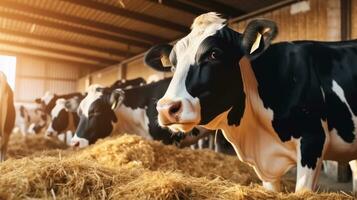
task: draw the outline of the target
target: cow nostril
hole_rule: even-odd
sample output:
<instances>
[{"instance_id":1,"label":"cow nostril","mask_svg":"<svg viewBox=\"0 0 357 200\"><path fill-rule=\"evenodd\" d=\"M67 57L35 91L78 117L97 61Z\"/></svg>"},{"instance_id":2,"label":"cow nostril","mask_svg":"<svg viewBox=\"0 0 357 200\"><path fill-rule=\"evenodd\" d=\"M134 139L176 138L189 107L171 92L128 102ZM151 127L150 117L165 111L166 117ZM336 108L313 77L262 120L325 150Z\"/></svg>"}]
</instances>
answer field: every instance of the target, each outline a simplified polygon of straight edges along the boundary
<instances>
[{"instance_id":1,"label":"cow nostril","mask_svg":"<svg viewBox=\"0 0 357 200\"><path fill-rule=\"evenodd\" d=\"M75 147L79 147L80 146L80 142L78 141L75 142L71 144L73 145L71 146Z\"/></svg>"},{"instance_id":2,"label":"cow nostril","mask_svg":"<svg viewBox=\"0 0 357 200\"><path fill-rule=\"evenodd\" d=\"M181 102L179 101L180 102L176 102L170 106L169 110L169 114L171 115L175 115L176 114L180 111L181 107Z\"/></svg>"}]
</instances>

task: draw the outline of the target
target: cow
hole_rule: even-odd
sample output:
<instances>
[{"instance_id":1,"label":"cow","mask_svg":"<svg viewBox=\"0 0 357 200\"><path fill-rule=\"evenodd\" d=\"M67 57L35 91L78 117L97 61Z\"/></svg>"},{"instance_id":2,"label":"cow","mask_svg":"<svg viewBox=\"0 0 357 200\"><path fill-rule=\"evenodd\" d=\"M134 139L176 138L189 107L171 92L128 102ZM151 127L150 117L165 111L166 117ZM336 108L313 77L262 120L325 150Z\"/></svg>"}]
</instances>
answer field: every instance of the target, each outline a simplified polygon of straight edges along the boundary
<instances>
[{"instance_id":1,"label":"cow","mask_svg":"<svg viewBox=\"0 0 357 200\"><path fill-rule=\"evenodd\" d=\"M15 116L16 116L14 103L13 96L13 92L7 82L5 74L2 72L0 72L0 162L4 161L6 157L7 148L9 139L15 124Z\"/></svg>"},{"instance_id":2,"label":"cow","mask_svg":"<svg viewBox=\"0 0 357 200\"><path fill-rule=\"evenodd\" d=\"M193 22L190 33L173 45L163 44L152 47L145 55L146 64L156 69L170 68L175 71L170 84L165 94L157 103L159 125L174 131L189 132L194 126L201 126L210 129L221 129L226 139L233 145L239 159L251 165L266 188L275 191L280 191L280 179L292 166L297 166L297 177L295 191L308 190L315 190L321 166L322 160L350 161L355 183L356 183L357 168L356 161L351 161L357 158L356 124L357 106L357 41L329 42L305 41L282 42L271 44L278 32L276 24L272 21L264 19L251 20L242 34L228 27L226 20L216 13L207 13L197 17Z\"/></svg>"},{"instance_id":3,"label":"cow","mask_svg":"<svg viewBox=\"0 0 357 200\"><path fill-rule=\"evenodd\" d=\"M171 78L167 78L160 81L139 87L128 89L124 89L105 88L99 85L93 85L88 88L87 95L80 104L78 111L80 121L74 137L72 139L73 146L84 147L94 143L100 138L103 138L113 134L127 133L136 134L150 140L159 140L166 144L172 144L179 142L187 146L197 141L200 137L187 137L183 142L180 134L171 135L169 131L158 126L157 121L156 101L163 95L170 82Z\"/></svg>"},{"instance_id":4,"label":"cow","mask_svg":"<svg viewBox=\"0 0 357 200\"><path fill-rule=\"evenodd\" d=\"M77 112L77 110L82 99L76 96L75 97L65 100L67 99L58 99L54 108L52 109L51 114L51 123L50 123L46 132L46 136L58 136L60 137L63 133L63 140L68 144L70 144L70 141L69 141L72 137L76 129L79 122L79 118Z\"/></svg>"},{"instance_id":5,"label":"cow","mask_svg":"<svg viewBox=\"0 0 357 200\"><path fill-rule=\"evenodd\" d=\"M29 134L36 134L40 132L45 126L47 121L47 115L41 110L43 109L26 107L22 105L21 104L18 108L14 108L18 111L16 114L16 119L15 123L17 127L19 127L21 133L25 136Z\"/></svg>"}]
</instances>

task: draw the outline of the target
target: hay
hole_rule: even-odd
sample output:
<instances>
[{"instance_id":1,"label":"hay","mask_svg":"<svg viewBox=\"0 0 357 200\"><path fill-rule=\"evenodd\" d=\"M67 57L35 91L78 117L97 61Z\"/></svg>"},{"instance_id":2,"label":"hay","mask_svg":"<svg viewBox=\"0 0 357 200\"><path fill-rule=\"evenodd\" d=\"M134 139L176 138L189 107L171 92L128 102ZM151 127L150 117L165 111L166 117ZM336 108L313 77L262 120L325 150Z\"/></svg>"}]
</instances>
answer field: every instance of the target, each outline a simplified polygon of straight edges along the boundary
<instances>
[{"instance_id":1,"label":"hay","mask_svg":"<svg viewBox=\"0 0 357 200\"><path fill-rule=\"evenodd\" d=\"M45 136L41 134L35 135L29 135L25 137L20 134L16 133L15 133L10 136L10 138L8 146L7 157L10 158L20 158L43 152L43 151L47 151L47 153L50 153L49 149L50 150L66 149L67 145L60 141L56 139L52 138L48 138L44 137Z\"/></svg>"},{"instance_id":2,"label":"hay","mask_svg":"<svg viewBox=\"0 0 357 200\"><path fill-rule=\"evenodd\" d=\"M195 151L187 149L178 149L172 146L165 146L157 142L146 141L136 136L125 135L111 140L107 139L87 149L76 151L71 150L57 151L57 154L40 153L34 156L17 159L9 159L0 165L0 199L21 199L30 198L53 199L239 199L332 199L353 199L350 195L332 193L326 194L307 193L288 194L268 192L256 184L249 185L250 181L259 182L249 167L241 163L234 157L222 155L209 151Z\"/></svg>"}]
</instances>

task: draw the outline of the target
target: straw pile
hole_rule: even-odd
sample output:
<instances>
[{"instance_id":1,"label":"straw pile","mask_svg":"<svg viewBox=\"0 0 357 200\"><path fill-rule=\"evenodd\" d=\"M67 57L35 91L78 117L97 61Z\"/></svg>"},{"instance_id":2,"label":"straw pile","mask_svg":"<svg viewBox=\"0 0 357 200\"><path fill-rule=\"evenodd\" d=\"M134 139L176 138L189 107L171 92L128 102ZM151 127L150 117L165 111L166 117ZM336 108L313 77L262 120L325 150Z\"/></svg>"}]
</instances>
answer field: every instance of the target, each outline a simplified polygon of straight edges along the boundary
<instances>
[{"instance_id":1,"label":"straw pile","mask_svg":"<svg viewBox=\"0 0 357 200\"><path fill-rule=\"evenodd\" d=\"M352 199L350 195L332 193L328 194L303 193L297 194L288 194L268 192L256 184L250 184L250 182L257 183L258 181L251 168L239 162L235 157L222 155L209 151L195 151L187 149L178 149L172 146L165 146L157 142L146 141L136 136L125 135L117 138L104 140L89 148L77 151L71 150L60 150L56 154L40 153L36 152L36 156L25 157L20 159L10 159L0 165L0 199L17 199L32 198L55 199L322 199L326 200L333 199Z\"/></svg>"}]
</instances>

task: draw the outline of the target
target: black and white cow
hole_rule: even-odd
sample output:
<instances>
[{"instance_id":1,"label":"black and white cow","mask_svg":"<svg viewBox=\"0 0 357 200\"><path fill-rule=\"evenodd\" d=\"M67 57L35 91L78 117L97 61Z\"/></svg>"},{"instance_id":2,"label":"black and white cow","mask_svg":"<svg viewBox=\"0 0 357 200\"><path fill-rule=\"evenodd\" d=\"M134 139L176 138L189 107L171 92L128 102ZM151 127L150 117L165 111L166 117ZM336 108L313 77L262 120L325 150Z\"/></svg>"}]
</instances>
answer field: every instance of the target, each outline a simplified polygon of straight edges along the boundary
<instances>
[{"instance_id":1,"label":"black and white cow","mask_svg":"<svg viewBox=\"0 0 357 200\"><path fill-rule=\"evenodd\" d=\"M296 192L305 189L314 190L317 182L322 160L350 161L357 158L356 126L357 122L357 41L333 42L300 41L294 42L283 42L270 45L271 41L278 34L275 22L261 19L250 21L243 34L236 32L228 27L225 20L215 13L207 13L196 18L193 23L191 32L185 37L178 41L175 46L159 45L148 51L145 58L146 63L155 68L163 68L161 61L166 65L170 62L176 70L172 80L164 96L157 103L159 124L172 130L186 132L199 125L209 129L221 129L226 137L234 147L239 159L252 165L266 188L273 190L280 190L280 177L297 164L297 177ZM354 160L351 165L356 181L357 168Z\"/></svg>"},{"instance_id":2,"label":"black and white cow","mask_svg":"<svg viewBox=\"0 0 357 200\"><path fill-rule=\"evenodd\" d=\"M54 108L52 109L51 114L51 121L46 132L46 136L54 136L63 137L63 141L67 143L68 144L70 144L70 140L73 136L74 133L77 128L79 122L79 118L77 112L77 110L82 99L76 96L70 99L58 99Z\"/></svg>"},{"instance_id":3,"label":"black and white cow","mask_svg":"<svg viewBox=\"0 0 357 200\"><path fill-rule=\"evenodd\" d=\"M157 121L156 101L162 97L168 86L171 79L166 79L143 86L129 89L124 89L104 88L99 85L93 85L89 87L87 95L80 104L79 111L80 121L75 135L72 140L74 146L84 147L95 142L100 138L106 137L115 133L119 134L122 133L136 134L150 140L159 140L166 144L172 144L180 141L182 137L179 135L171 135L169 131L158 126ZM188 137L181 144L189 145L198 140L201 135L195 139Z\"/></svg>"},{"instance_id":4,"label":"black and white cow","mask_svg":"<svg viewBox=\"0 0 357 200\"><path fill-rule=\"evenodd\" d=\"M7 82L5 74L2 72L0 72L0 162L4 161L6 157L7 148L9 139L15 124L15 115L16 117L14 102L13 97L13 93L10 87Z\"/></svg>"}]
</instances>

